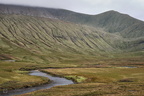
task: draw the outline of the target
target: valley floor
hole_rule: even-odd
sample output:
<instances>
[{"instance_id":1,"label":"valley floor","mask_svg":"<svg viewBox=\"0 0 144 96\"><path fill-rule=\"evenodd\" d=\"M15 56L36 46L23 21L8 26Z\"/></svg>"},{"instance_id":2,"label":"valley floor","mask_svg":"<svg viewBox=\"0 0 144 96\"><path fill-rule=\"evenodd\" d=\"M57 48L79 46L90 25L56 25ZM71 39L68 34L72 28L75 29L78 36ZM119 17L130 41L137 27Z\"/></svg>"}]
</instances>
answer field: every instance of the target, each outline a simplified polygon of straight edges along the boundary
<instances>
[{"instance_id":1,"label":"valley floor","mask_svg":"<svg viewBox=\"0 0 144 96\"><path fill-rule=\"evenodd\" d=\"M143 63L144 65L143 55L141 56L132 56L132 55L126 58L126 54L125 57L119 56L111 58L83 58L85 59L80 58L60 61L62 62L60 63L38 64L34 63L24 62L20 62L14 61L16 62L6 61L0 61L0 92L2 92L4 88L5 89L12 90L22 88L26 88L34 86L36 86L44 84L49 83L49 80L43 77L33 76L29 76L28 74L29 70L33 70L38 69L44 72L63 77L74 80L74 81L78 83L74 84L65 86L60 86L54 87L50 89L41 90L21 95L19 96L95 96L99 95L104 96L140 96L144 95L143 91L144 89L144 68Z\"/></svg>"},{"instance_id":2,"label":"valley floor","mask_svg":"<svg viewBox=\"0 0 144 96\"><path fill-rule=\"evenodd\" d=\"M34 65L36 68L37 64L28 63L16 62L12 62L6 61L2 62L1 60L0 65L0 93L4 91L5 89L8 90L12 90L16 89L25 88L36 86L48 83L50 82L49 79L42 77L36 76L32 76L28 75L29 71L23 70L22 66L23 67L27 68L31 67L31 68L33 67L34 69Z\"/></svg>"},{"instance_id":3,"label":"valley floor","mask_svg":"<svg viewBox=\"0 0 144 96\"><path fill-rule=\"evenodd\" d=\"M69 79L73 79L75 81L79 83L77 84L70 85L64 86L60 86L54 87L50 89L41 90L34 92L22 95L19 96L143 96L144 94L144 68L123 68L117 67L115 68L73 68L55 69L46 69L42 70L42 71L67 78Z\"/></svg>"}]
</instances>

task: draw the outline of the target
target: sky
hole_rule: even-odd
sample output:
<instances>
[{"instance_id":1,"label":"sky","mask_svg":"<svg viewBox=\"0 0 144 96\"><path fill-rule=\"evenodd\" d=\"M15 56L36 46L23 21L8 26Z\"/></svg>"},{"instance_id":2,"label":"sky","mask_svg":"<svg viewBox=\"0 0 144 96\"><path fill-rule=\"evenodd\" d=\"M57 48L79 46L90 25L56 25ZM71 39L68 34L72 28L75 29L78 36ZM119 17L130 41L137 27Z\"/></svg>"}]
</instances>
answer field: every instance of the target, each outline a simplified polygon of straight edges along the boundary
<instances>
[{"instance_id":1,"label":"sky","mask_svg":"<svg viewBox=\"0 0 144 96\"><path fill-rule=\"evenodd\" d=\"M0 0L0 3L3 4L13 4L20 5L37 6L41 7L56 8L67 9L73 11L88 14L92 14L94 15L102 13L106 11L113 10L126 14L128 14L133 17L144 21L144 0L32 0L34 1L30 0Z\"/></svg>"}]
</instances>

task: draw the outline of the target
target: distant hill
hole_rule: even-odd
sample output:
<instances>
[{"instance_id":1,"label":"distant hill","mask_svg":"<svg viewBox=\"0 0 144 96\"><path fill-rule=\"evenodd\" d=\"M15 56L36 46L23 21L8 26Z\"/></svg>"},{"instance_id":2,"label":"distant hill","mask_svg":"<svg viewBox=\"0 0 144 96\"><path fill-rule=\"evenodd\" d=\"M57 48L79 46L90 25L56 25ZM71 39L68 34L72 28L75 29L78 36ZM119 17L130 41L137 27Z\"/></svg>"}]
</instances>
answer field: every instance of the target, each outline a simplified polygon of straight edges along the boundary
<instances>
[{"instance_id":1,"label":"distant hill","mask_svg":"<svg viewBox=\"0 0 144 96\"><path fill-rule=\"evenodd\" d=\"M45 8L33 7L20 6L10 5L0 5L0 57L3 59L9 58L14 59L21 61L42 62L40 63L45 62L60 61L67 58L75 58L75 56L81 56L81 58L84 56L100 56L105 53L107 54L112 53L122 52L139 51L144 51L144 22L136 19L125 14L120 13L115 11L110 11L100 14L96 15L92 15L82 14L66 10L60 9Z\"/></svg>"}]
</instances>

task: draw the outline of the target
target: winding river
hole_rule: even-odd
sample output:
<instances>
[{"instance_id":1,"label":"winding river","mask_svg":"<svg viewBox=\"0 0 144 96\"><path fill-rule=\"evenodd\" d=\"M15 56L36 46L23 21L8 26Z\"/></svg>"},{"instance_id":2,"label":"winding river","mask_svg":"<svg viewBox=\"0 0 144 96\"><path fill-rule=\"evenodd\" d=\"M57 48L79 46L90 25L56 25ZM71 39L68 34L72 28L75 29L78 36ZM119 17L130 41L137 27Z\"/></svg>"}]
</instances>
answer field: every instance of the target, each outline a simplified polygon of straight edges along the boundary
<instances>
[{"instance_id":1,"label":"winding river","mask_svg":"<svg viewBox=\"0 0 144 96\"><path fill-rule=\"evenodd\" d=\"M42 85L40 86L30 88L20 89L9 91L5 93L0 94L0 96L7 96L18 95L23 94L34 91L42 89L47 89L55 86L64 85L74 84L75 83L71 80L65 79L66 78L56 77L52 76L45 73L41 72L37 70L33 70L35 71L31 71L29 75L38 76L46 77L50 79L52 82L49 84Z\"/></svg>"}]
</instances>

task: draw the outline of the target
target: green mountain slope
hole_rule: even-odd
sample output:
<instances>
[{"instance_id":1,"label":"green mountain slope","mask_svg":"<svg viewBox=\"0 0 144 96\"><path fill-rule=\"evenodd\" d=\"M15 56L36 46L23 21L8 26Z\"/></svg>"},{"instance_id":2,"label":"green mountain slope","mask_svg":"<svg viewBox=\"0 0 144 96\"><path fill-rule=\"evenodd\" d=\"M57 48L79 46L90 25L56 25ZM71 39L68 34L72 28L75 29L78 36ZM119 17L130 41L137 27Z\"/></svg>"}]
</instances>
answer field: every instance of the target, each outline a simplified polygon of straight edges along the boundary
<instances>
[{"instance_id":1,"label":"green mountain slope","mask_svg":"<svg viewBox=\"0 0 144 96\"><path fill-rule=\"evenodd\" d=\"M126 14L124 14L114 11L110 11L106 12L96 15L91 15L78 13L67 10L59 9L46 8L32 7L21 6L7 5L0 5L0 13L10 14L14 14L25 15L39 17L43 17L47 18L58 19L62 20L79 24L89 25L89 26L102 28L104 31L112 33L117 33L126 38L136 38L144 36L144 22L136 19Z\"/></svg>"},{"instance_id":2,"label":"green mountain slope","mask_svg":"<svg viewBox=\"0 0 144 96\"><path fill-rule=\"evenodd\" d=\"M9 54L16 55L16 57L26 58L22 55L29 54L33 54L37 56L36 54L40 55L55 54L64 54L62 53L69 54L94 54L94 55L101 52L99 51L109 52L113 51L120 50L119 47L116 46L117 42L121 41L121 37L112 34L106 33L100 30L96 29L95 28L82 25L74 24L69 23L58 20L55 20L43 18L39 18L27 16L13 15L0 15L0 38L1 44L0 48L1 50L1 54ZM22 49L22 54L21 52Z\"/></svg>"},{"instance_id":3,"label":"green mountain slope","mask_svg":"<svg viewBox=\"0 0 144 96\"><path fill-rule=\"evenodd\" d=\"M64 10L59 10L52 12L50 11L53 16L59 18L59 19L67 21L76 23L81 24L87 25L95 27L99 27L103 29L104 31L112 33L118 33L122 36L126 38L135 38L144 36L144 22L136 19L132 17L128 16L130 15L120 13L115 11L109 11L101 14L95 15L89 15L77 13L72 12Z\"/></svg>"},{"instance_id":4,"label":"green mountain slope","mask_svg":"<svg viewBox=\"0 0 144 96\"><path fill-rule=\"evenodd\" d=\"M117 12L113 11L106 12L98 15L89 15L77 13L70 11L60 9L42 8L23 7L19 6L1 5L0 8L0 59L15 59L19 61L24 61L41 63L58 62L69 59L83 59L83 57L87 58L90 56L105 56L110 55L110 53L128 52L133 51L140 51L144 50L144 41L143 34L144 36L143 27L143 22L135 19L127 15L121 14Z\"/></svg>"}]
</instances>

